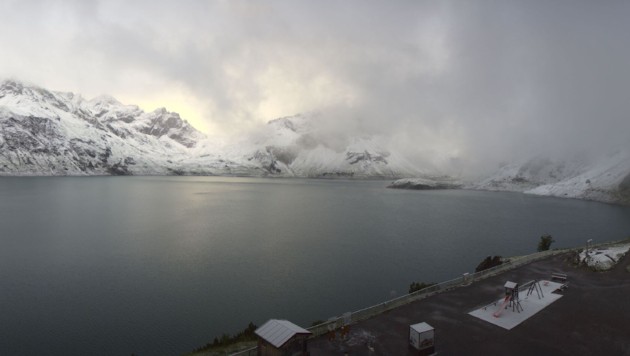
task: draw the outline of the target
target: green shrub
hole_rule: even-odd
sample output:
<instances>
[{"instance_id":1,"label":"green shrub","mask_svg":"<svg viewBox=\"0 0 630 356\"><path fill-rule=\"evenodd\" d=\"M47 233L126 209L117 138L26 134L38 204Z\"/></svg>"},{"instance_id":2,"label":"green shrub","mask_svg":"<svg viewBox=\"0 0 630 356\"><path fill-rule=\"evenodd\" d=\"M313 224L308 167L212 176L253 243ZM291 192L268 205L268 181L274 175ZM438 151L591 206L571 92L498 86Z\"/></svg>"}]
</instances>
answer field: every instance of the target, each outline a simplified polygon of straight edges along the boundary
<instances>
[{"instance_id":1,"label":"green shrub","mask_svg":"<svg viewBox=\"0 0 630 356\"><path fill-rule=\"evenodd\" d=\"M251 322L250 322L248 326L244 329L238 333L232 336L228 334L223 333L220 338L215 337L212 343L209 343L201 347L194 350L193 352L202 352L211 350L214 348L222 347L234 344L245 341L249 341L256 340L256 336L254 332L256 330L257 326Z\"/></svg>"},{"instance_id":2,"label":"green shrub","mask_svg":"<svg viewBox=\"0 0 630 356\"><path fill-rule=\"evenodd\" d=\"M554 241L551 235L544 235L540 237L540 240L537 249L538 252L545 251L549 250L551 245Z\"/></svg>"},{"instance_id":3,"label":"green shrub","mask_svg":"<svg viewBox=\"0 0 630 356\"><path fill-rule=\"evenodd\" d=\"M421 290L428 287L435 285L437 283L427 283L421 282L423 283L416 282L412 282L410 285L409 290L409 294L410 294L416 291Z\"/></svg>"},{"instance_id":4,"label":"green shrub","mask_svg":"<svg viewBox=\"0 0 630 356\"><path fill-rule=\"evenodd\" d=\"M501 256L497 256L491 257L492 256L488 256L476 267L475 272L479 272L487 269L503 264Z\"/></svg>"}]
</instances>

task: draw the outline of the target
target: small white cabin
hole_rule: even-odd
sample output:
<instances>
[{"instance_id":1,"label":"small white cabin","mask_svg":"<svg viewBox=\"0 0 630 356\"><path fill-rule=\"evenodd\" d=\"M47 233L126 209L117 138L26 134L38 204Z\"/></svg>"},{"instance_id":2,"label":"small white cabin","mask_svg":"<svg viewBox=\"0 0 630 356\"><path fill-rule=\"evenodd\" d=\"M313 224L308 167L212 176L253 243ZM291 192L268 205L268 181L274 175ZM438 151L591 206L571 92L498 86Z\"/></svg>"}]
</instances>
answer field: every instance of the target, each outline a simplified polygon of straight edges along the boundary
<instances>
[{"instance_id":1,"label":"small white cabin","mask_svg":"<svg viewBox=\"0 0 630 356\"><path fill-rule=\"evenodd\" d=\"M421 323L410 325L409 338L410 346L418 352L413 354L422 355L430 355L435 353L434 340L435 337L434 332L434 328L426 322L421 322Z\"/></svg>"}]
</instances>

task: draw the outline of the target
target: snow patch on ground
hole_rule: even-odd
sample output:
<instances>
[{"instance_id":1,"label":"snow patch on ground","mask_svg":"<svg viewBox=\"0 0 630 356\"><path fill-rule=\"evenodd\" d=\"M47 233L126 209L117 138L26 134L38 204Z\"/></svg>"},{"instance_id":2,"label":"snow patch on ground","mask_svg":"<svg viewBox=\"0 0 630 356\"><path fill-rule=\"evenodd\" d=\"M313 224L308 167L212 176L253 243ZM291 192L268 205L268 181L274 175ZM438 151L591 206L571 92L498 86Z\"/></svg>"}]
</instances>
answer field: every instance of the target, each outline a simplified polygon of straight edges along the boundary
<instances>
[{"instance_id":1,"label":"snow patch on ground","mask_svg":"<svg viewBox=\"0 0 630 356\"><path fill-rule=\"evenodd\" d=\"M605 247L582 251L579 255L579 263L584 264L596 270L601 271L610 270L630 249L630 244L626 244L624 245Z\"/></svg>"}]
</instances>

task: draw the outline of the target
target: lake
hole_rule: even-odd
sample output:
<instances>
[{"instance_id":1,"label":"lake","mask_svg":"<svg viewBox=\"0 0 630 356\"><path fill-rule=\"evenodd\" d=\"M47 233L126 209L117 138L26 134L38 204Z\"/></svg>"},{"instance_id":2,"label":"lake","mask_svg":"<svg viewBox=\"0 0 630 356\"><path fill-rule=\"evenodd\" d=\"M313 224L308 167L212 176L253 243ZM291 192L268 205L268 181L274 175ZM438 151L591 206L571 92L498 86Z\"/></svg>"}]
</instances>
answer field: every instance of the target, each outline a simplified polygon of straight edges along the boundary
<instances>
[{"instance_id":1,"label":"lake","mask_svg":"<svg viewBox=\"0 0 630 356\"><path fill-rule=\"evenodd\" d=\"M598 242L622 239L630 236L630 208L576 200L530 196L522 194L456 190L442 191L410 191L386 189L386 181L358 181L205 177L51 177L43 178L0 178L0 355L178 355L203 345L224 332L233 333L246 327L251 320L259 326L270 318L285 318L303 326L405 294L411 282L439 282L471 271L487 255L511 256L535 252L541 234L551 234L556 241L551 247L583 246L588 238Z\"/></svg>"}]
</instances>

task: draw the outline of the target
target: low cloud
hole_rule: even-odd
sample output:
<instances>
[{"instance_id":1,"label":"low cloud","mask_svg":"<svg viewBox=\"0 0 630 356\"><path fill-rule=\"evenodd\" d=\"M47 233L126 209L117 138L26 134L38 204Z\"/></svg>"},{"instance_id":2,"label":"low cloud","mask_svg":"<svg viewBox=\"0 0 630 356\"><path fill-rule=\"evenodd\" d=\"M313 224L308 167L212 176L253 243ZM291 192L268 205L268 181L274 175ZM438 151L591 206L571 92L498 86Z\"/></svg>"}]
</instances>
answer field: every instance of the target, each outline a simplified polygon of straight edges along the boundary
<instances>
[{"instance_id":1,"label":"low cloud","mask_svg":"<svg viewBox=\"0 0 630 356\"><path fill-rule=\"evenodd\" d=\"M21 79L52 89L78 91L88 96L109 93L122 99L148 97L177 89L177 95L192 95L201 115L192 121L206 120L216 131L236 135L274 117L318 110L327 130L338 135L361 133L382 135L419 163L451 170L495 167L498 162L538 154L565 154L581 150L602 150L617 145L630 146L628 135L630 131L629 105L630 57L627 35L630 31L630 5L624 2L600 4L584 1L533 2L529 1L420 2L334 1L313 2L197 1L7 1L0 3L0 48L0 76Z\"/></svg>"}]
</instances>

